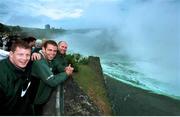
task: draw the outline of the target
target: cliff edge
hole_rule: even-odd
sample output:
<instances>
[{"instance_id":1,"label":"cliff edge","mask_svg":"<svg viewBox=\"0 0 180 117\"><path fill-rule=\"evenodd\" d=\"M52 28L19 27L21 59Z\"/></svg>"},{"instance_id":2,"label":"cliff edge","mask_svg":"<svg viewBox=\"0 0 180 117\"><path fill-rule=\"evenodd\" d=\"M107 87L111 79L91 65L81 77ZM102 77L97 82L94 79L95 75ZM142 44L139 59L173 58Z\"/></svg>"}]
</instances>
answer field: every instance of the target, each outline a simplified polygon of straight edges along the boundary
<instances>
[{"instance_id":1,"label":"cliff edge","mask_svg":"<svg viewBox=\"0 0 180 117\"><path fill-rule=\"evenodd\" d=\"M79 65L79 72L75 74L74 75L74 81L79 85L80 89L82 89L89 97L98 108L100 112L100 115L112 115L112 112L110 102L108 98L107 90L106 89L105 82L102 69L100 62L100 58L98 57L89 56L88 60L88 64L86 65Z\"/></svg>"}]
</instances>

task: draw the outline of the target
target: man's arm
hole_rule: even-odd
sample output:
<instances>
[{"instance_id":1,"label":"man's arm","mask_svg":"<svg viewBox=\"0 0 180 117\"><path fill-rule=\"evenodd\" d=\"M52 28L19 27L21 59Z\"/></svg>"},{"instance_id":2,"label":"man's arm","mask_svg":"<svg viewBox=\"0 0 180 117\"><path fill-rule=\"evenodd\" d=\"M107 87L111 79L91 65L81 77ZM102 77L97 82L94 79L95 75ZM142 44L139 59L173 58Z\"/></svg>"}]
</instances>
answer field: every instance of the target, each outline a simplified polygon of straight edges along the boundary
<instances>
[{"instance_id":1,"label":"man's arm","mask_svg":"<svg viewBox=\"0 0 180 117\"><path fill-rule=\"evenodd\" d=\"M57 75L54 75L47 64L45 60L37 60L39 61L34 61L32 67L32 75L39 78L45 83L50 86L53 87L57 86L58 84L62 82L68 78L68 73L65 72L56 74Z\"/></svg>"},{"instance_id":2,"label":"man's arm","mask_svg":"<svg viewBox=\"0 0 180 117\"><path fill-rule=\"evenodd\" d=\"M67 65L63 65L63 61L64 63L63 59L59 58L59 57L57 54L55 58L52 62L54 67L54 71L52 72L55 72L56 75L56 73L65 72L65 66Z\"/></svg>"},{"instance_id":3,"label":"man's arm","mask_svg":"<svg viewBox=\"0 0 180 117\"><path fill-rule=\"evenodd\" d=\"M33 61L42 59L41 58L41 54L36 52L33 52L31 56L31 60Z\"/></svg>"}]
</instances>

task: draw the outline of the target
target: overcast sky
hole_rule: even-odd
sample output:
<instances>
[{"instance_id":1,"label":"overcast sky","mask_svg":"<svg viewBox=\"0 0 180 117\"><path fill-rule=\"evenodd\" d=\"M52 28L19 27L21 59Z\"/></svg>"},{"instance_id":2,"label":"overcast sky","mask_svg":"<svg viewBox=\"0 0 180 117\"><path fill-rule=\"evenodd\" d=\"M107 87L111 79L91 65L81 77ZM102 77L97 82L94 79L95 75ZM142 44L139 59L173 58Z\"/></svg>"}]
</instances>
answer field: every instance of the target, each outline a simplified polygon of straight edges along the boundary
<instances>
[{"instance_id":1,"label":"overcast sky","mask_svg":"<svg viewBox=\"0 0 180 117\"><path fill-rule=\"evenodd\" d=\"M125 13L126 12L134 7L139 7L136 5L141 4L143 4L143 2L162 2L166 1L173 2L178 2L178 0L1 0L0 3L0 22L3 23L11 25L17 25L31 27L35 27L44 28L44 24L49 24L54 27L57 28L61 27L64 28L81 28L96 27L115 26L117 23L122 21Z\"/></svg>"},{"instance_id":2,"label":"overcast sky","mask_svg":"<svg viewBox=\"0 0 180 117\"><path fill-rule=\"evenodd\" d=\"M107 7L112 8L116 6L121 0L118 1L114 0L97 0L99 1L93 0L1 0L0 3L0 22L7 24L14 25L19 25L31 27L44 27L45 24L49 24L55 27L64 27L68 28L81 27L87 27L94 24L94 23L97 25L99 21L103 21L100 18L105 16L107 12L108 12ZM102 22L101 25L103 24Z\"/></svg>"}]
</instances>

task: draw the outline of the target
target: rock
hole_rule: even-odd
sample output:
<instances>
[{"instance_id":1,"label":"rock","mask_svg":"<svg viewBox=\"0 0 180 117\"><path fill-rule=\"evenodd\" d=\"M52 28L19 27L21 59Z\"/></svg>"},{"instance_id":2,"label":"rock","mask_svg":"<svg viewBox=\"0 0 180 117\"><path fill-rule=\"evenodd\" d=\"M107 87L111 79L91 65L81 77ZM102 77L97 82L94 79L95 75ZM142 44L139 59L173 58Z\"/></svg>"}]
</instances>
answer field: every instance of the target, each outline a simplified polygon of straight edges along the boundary
<instances>
[{"instance_id":1,"label":"rock","mask_svg":"<svg viewBox=\"0 0 180 117\"><path fill-rule=\"evenodd\" d=\"M79 88L78 84L71 79L72 80L68 80L65 84L64 87L65 91L64 96L64 102L65 100L64 105L65 105L64 110L65 108L64 112L64 115L67 116L96 116L101 115L100 111L90 98Z\"/></svg>"}]
</instances>

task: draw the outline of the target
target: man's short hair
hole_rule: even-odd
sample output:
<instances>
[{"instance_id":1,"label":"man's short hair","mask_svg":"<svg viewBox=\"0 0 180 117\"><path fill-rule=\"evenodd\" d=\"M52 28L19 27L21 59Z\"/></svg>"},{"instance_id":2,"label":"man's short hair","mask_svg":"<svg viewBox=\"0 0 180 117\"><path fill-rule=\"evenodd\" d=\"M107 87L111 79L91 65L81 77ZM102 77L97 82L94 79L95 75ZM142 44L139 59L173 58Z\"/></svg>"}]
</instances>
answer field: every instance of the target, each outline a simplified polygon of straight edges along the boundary
<instances>
[{"instance_id":1,"label":"man's short hair","mask_svg":"<svg viewBox=\"0 0 180 117\"><path fill-rule=\"evenodd\" d=\"M66 41L59 41L58 45L60 45L62 43L66 43L67 45Z\"/></svg>"},{"instance_id":2,"label":"man's short hair","mask_svg":"<svg viewBox=\"0 0 180 117\"><path fill-rule=\"evenodd\" d=\"M14 52L15 51L17 47L26 49L30 49L31 51L31 48L28 44L28 43L22 40L19 39L17 40L13 43L11 47L11 51Z\"/></svg>"},{"instance_id":3,"label":"man's short hair","mask_svg":"<svg viewBox=\"0 0 180 117\"><path fill-rule=\"evenodd\" d=\"M49 44L53 45L57 47L58 46L56 42L52 40L48 40L44 42L43 45L44 48L47 48L48 43Z\"/></svg>"},{"instance_id":4,"label":"man's short hair","mask_svg":"<svg viewBox=\"0 0 180 117\"><path fill-rule=\"evenodd\" d=\"M31 36L29 37L22 39L28 43L38 40L34 37Z\"/></svg>"}]
</instances>

